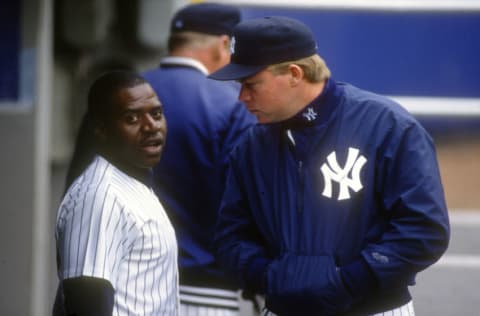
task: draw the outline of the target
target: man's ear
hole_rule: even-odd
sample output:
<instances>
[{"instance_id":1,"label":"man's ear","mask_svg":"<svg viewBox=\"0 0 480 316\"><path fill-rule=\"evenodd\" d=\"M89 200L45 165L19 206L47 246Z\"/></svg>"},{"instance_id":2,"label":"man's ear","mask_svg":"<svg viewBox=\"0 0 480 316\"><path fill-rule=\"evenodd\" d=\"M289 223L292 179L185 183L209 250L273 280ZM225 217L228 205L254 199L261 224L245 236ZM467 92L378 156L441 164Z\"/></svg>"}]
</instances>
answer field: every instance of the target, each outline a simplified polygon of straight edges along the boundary
<instances>
[{"instance_id":1,"label":"man's ear","mask_svg":"<svg viewBox=\"0 0 480 316\"><path fill-rule=\"evenodd\" d=\"M299 66L295 64L290 64L288 68L290 75L291 76L289 82L290 86L293 87L297 86L299 82L303 79L304 75L304 73L303 69Z\"/></svg>"},{"instance_id":2,"label":"man's ear","mask_svg":"<svg viewBox=\"0 0 480 316\"><path fill-rule=\"evenodd\" d=\"M230 53L230 37L227 35L221 35L220 38L219 44L222 49L228 53Z\"/></svg>"},{"instance_id":3,"label":"man's ear","mask_svg":"<svg viewBox=\"0 0 480 316\"><path fill-rule=\"evenodd\" d=\"M231 55L230 48L230 40L229 36L225 35L221 35L217 45L216 44L217 55L220 56L222 66L230 61L230 53Z\"/></svg>"}]
</instances>

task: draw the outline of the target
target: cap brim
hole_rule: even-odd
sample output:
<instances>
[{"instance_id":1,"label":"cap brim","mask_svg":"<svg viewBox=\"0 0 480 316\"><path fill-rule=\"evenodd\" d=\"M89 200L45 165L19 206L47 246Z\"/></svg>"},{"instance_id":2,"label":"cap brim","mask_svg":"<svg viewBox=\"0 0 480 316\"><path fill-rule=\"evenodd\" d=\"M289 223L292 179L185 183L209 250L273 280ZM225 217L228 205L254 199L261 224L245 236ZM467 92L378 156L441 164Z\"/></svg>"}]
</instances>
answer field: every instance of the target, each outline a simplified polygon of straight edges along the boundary
<instances>
[{"instance_id":1,"label":"cap brim","mask_svg":"<svg viewBox=\"0 0 480 316\"><path fill-rule=\"evenodd\" d=\"M212 73L208 77L212 79L219 80L239 80L244 78L249 77L259 72L268 66L261 65L244 65L240 64L230 63L225 66L217 71Z\"/></svg>"}]
</instances>

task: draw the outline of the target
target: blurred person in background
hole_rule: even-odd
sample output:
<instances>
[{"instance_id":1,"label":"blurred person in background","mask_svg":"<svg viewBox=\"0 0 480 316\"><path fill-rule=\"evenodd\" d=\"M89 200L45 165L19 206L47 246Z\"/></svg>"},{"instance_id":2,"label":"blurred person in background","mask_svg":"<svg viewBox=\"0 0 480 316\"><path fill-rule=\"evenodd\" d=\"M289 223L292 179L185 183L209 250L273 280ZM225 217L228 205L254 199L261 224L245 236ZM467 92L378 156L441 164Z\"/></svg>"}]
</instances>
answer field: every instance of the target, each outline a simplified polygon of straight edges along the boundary
<instances>
[{"instance_id":1,"label":"blurred person in background","mask_svg":"<svg viewBox=\"0 0 480 316\"><path fill-rule=\"evenodd\" d=\"M230 37L232 29L241 19L240 11L235 7L213 3L202 3L185 6L172 17L168 46L168 55L161 60L159 67L143 73L162 101L169 124L169 139L160 163L154 167L155 189L171 219L175 228L179 245L180 297L182 315L239 315L239 285L233 277L224 273L215 261L212 244L217 214L224 187L227 156L244 132L255 123L255 119L237 99L239 85L211 80L206 76L228 63L230 58Z\"/></svg>"}]
</instances>

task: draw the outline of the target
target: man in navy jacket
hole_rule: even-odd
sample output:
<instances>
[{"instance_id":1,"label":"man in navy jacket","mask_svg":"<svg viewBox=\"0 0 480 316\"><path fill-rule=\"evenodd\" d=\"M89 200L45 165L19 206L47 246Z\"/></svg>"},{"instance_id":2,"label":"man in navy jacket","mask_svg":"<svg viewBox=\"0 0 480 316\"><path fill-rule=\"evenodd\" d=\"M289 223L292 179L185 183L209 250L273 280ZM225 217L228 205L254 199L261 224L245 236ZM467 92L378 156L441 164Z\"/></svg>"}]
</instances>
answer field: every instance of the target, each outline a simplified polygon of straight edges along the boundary
<instances>
[{"instance_id":1,"label":"man in navy jacket","mask_svg":"<svg viewBox=\"0 0 480 316\"><path fill-rule=\"evenodd\" d=\"M234 278L225 275L216 262L212 246L216 216L223 193L228 155L246 129L254 125L255 119L237 99L239 86L228 82L220 82L207 78L208 74L228 63L230 56L230 35L233 28L240 20L240 11L235 7L212 3L202 3L185 6L176 13L171 22L168 56L162 59L159 67L144 73L144 77L149 81L162 102L169 127L169 139L160 163L154 168L154 180L157 192L176 229L179 247L179 262L181 315L202 315L208 310L211 315L239 315L238 293L239 285Z\"/></svg>"},{"instance_id":2,"label":"man in navy jacket","mask_svg":"<svg viewBox=\"0 0 480 316\"><path fill-rule=\"evenodd\" d=\"M415 315L408 286L415 284L415 274L436 262L446 250L449 239L449 221L434 146L429 135L409 113L393 101L331 78L329 69L317 53L317 46L310 30L299 21L284 17L268 17L241 22L234 28L231 63L209 76L218 80L239 80L242 85L239 98L261 123L251 129L231 155L226 187L221 205L215 243L220 262L241 279L245 289L266 294L266 315L375 315L390 311L400 315Z\"/></svg>"}]
</instances>

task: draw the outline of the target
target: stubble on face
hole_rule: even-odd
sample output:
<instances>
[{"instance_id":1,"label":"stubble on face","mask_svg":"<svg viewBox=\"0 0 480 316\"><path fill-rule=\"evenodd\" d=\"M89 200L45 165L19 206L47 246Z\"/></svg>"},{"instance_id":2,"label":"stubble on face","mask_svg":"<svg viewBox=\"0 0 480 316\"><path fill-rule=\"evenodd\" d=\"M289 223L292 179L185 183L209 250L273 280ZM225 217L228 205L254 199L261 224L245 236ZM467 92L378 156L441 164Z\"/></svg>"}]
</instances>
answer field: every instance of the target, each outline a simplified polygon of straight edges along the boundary
<instances>
[{"instance_id":1,"label":"stubble on face","mask_svg":"<svg viewBox=\"0 0 480 316\"><path fill-rule=\"evenodd\" d=\"M165 142L167 129L166 125L166 121L163 115L163 108L155 93L149 84L142 84L133 87L120 90L116 97L116 106L112 116L111 133L112 151L114 151L117 161L134 168L147 169L152 167L159 161Z\"/></svg>"}]
</instances>

